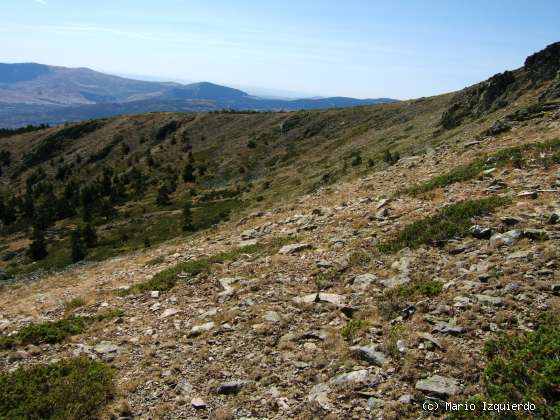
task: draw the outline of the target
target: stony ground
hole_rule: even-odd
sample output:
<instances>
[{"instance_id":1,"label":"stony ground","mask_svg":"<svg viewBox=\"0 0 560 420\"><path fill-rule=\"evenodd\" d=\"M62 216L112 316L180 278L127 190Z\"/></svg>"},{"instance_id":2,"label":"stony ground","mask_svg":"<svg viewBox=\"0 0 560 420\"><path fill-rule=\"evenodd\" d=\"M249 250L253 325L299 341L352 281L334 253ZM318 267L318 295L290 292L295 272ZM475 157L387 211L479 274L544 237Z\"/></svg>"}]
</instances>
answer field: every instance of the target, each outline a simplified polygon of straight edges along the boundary
<instances>
[{"instance_id":1,"label":"stony ground","mask_svg":"<svg viewBox=\"0 0 560 420\"><path fill-rule=\"evenodd\" d=\"M440 418L422 410L421 404L427 396L460 401L476 392L485 361L481 351L485 341L499 332L532 330L535 315L560 306L558 265L560 226L553 215L560 207L560 174L558 165L525 169L500 168L474 180L449 186L422 197L394 196L395 191L504 147L560 137L560 130L554 122L540 121L497 138L490 137L478 143L465 141L422 156L404 159L384 172L326 189L208 232L200 233L187 242L175 241L147 251L99 263L83 265L0 293L0 332L7 334L33 322L59 319L69 314L90 315L106 309L120 309L123 315L111 321L100 322L62 345L30 346L1 354L0 370L7 371L22 365L47 362L83 353L109 361L117 370L118 400L112 408L115 417L149 419L210 418L306 419L317 418ZM466 199L494 195L512 195L513 203L473 223L495 231L490 239L466 238L448 243L443 248L423 247L390 255L378 253L375 246L409 223L436 212L442 206ZM215 254L249 244L267 244L284 237L284 246L264 254L245 254L234 261L214 265L209 273L183 279L169 292L128 295L119 292L181 261ZM385 290L403 284L436 279L445 285L438 296L394 303L383 298ZM64 303L79 296L87 304L74 310L65 309ZM546 240L530 239L545 234Z\"/></svg>"}]
</instances>

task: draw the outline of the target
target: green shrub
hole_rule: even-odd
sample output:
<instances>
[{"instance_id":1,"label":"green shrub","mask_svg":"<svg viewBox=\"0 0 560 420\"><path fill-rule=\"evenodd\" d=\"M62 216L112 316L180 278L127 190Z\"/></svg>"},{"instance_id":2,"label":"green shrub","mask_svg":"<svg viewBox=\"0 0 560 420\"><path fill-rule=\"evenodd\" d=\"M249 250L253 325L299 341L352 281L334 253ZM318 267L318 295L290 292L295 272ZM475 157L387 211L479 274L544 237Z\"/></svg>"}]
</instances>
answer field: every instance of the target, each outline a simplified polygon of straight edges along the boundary
<instances>
[{"instance_id":1,"label":"green shrub","mask_svg":"<svg viewBox=\"0 0 560 420\"><path fill-rule=\"evenodd\" d=\"M96 321L101 321L110 320L124 316L124 312L120 309L105 309L107 310L102 310L97 313L97 314L92 317L94 318L87 318Z\"/></svg>"},{"instance_id":2,"label":"green shrub","mask_svg":"<svg viewBox=\"0 0 560 420\"><path fill-rule=\"evenodd\" d=\"M407 301L420 299L424 297L433 297L438 295L443 290L443 283L435 280L422 280L398 286L384 291L383 295L379 301L378 308L385 319L392 319L399 315L402 310L407 306Z\"/></svg>"},{"instance_id":3,"label":"green shrub","mask_svg":"<svg viewBox=\"0 0 560 420\"><path fill-rule=\"evenodd\" d=\"M349 341L353 340L359 331L366 328L368 324L365 320L361 320L355 319L357 320L349 320L343 328L342 326L341 333L342 337Z\"/></svg>"},{"instance_id":4,"label":"green shrub","mask_svg":"<svg viewBox=\"0 0 560 420\"><path fill-rule=\"evenodd\" d=\"M486 158L477 159L469 164L454 168L446 174L437 176L423 183L412 186L401 191L401 193L408 194L416 194L428 192L434 189L476 178L485 168L494 167L502 167L507 165L511 165L517 168L521 168L525 166L527 161L531 157L535 158L540 165L547 166L560 162L560 156L558 152L554 153L560 148L560 139L554 139L540 143L532 143L500 150Z\"/></svg>"},{"instance_id":5,"label":"green shrub","mask_svg":"<svg viewBox=\"0 0 560 420\"><path fill-rule=\"evenodd\" d=\"M167 291L174 287L177 281L179 274L191 277L210 270L212 264L218 263L222 263L229 260L234 260L244 253L250 254L255 252L260 248L257 246L246 246L235 250L218 254L213 256L200 258L184 262L179 263L174 266L157 273L150 279L145 282L135 285L126 292L131 293L140 293L153 290L162 291Z\"/></svg>"},{"instance_id":6,"label":"green shrub","mask_svg":"<svg viewBox=\"0 0 560 420\"><path fill-rule=\"evenodd\" d=\"M23 328L15 335L7 337L0 337L0 348L9 348L18 345L34 344L35 345L47 343L49 344L58 343L70 336L82 333L87 328L87 319L80 317L70 317L61 320L36 324L32 324Z\"/></svg>"},{"instance_id":7,"label":"green shrub","mask_svg":"<svg viewBox=\"0 0 560 420\"><path fill-rule=\"evenodd\" d=\"M85 305L85 301L81 298L80 297L76 297L64 303L64 308L67 310L71 310L76 309Z\"/></svg>"},{"instance_id":8,"label":"green shrub","mask_svg":"<svg viewBox=\"0 0 560 420\"><path fill-rule=\"evenodd\" d=\"M560 418L560 316L548 316L535 332L526 333L514 336L503 336L496 340L489 341L484 348L489 360L484 375L485 386L488 397L493 401L501 402L512 401L534 402L543 418Z\"/></svg>"},{"instance_id":9,"label":"green shrub","mask_svg":"<svg viewBox=\"0 0 560 420\"><path fill-rule=\"evenodd\" d=\"M113 377L113 370L103 363L90 360L84 357L67 360L44 366L38 366L26 369L20 368L13 372L0 374L0 418L13 420L38 419L79 420L98 418L98 413L110 400L114 394Z\"/></svg>"},{"instance_id":10,"label":"green shrub","mask_svg":"<svg viewBox=\"0 0 560 420\"><path fill-rule=\"evenodd\" d=\"M428 217L414 222L408 225L393 239L385 242L379 245L380 251L388 253L397 251L406 247L416 248L422 245L433 244L456 237L467 236L469 227L472 225L472 218L481 216L490 213L498 207L504 205L511 200L503 197L490 197L476 200L466 200L446 207L433 216Z\"/></svg>"},{"instance_id":11,"label":"green shrub","mask_svg":"<svg viewBox=\"0 0 560 420\"><path fill-rule=\"evenodd\" d=\"M483 375L483 394L471 397L470 402L477 403L479 409L482 405L481 401L497 403L514 402L532 402L536 407L536 412L531 415L525 411L513 412L508 412L492 417L482 412L463 412L457 413L451 418L460 419L512 419L519 418L554 419L560 419L560 317L557 313L543 317L540 325L536 331L512 335L504 334L498 338L487 342L484 349L488 358L488 362Z\"/></svg>"},{"instance_id":12,"label":"green shrub","mask_svg":"<svg viewBox=\"0 0 560 420\"><path fill-rule=\"evenodd\" d=\"M234 249L230 251L224 252L208 257L202 257L197 259L179 263L156 274L150 279L145 282L140 283L128 289L125 293L141 293L154 290L161 291L167 291L174 287L180 274L190 277L193 277L204 272L210 271L213 264L220 264L229 261L233 261L243 255L253 255L276 252L280 247L286 244L297 240L297 238L275 238L265 244L250 245Z\"/></svg>"}]
</instances>

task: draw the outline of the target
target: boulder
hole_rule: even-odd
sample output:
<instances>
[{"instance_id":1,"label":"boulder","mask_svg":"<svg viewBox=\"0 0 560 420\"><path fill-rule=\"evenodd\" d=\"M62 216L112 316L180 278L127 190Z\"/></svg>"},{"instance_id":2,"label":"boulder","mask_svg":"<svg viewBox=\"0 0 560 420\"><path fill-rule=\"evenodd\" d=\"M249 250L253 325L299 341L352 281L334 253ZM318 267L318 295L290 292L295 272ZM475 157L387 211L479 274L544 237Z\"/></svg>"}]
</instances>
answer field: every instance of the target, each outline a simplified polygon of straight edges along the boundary
<instances>
[{"instance_id":1,"label":"boulder","mask_svg":"<svg viewBox=\"0 0 560 420\"><path fill-rule=\"evenodd\" d=\"M356 346L350 347L351 353L358 358L364 360L369 363L376 366L382 367L385 362L385 356L383 353L376 350L376 346L371 345L369 346Z\"/></svg>"},{"instance_id":2,"label":"boulder","mask_svg":"<svg viewBox=\"0 0 560 420\"><path fill-rule=\"evenodd\" d=\"M452 378L445 377L437 375L435 375L428 378L421 380L416 383L415 388L420 391L439 396L444 397L452 396L458 394L460 390L457 380Z\"/></svg>"},{"instance_id":3,"label":"boulder","mask_svg":"<svg viewBox=\"0 0 560 420\"><path fill-rule=\"evenodd\" d=\"M283 246L279 251L280 254L289 255L291 255L302 251L311 248L311 244L301 243L299 244L291 244Z\"/></svg>"}]
</instances>

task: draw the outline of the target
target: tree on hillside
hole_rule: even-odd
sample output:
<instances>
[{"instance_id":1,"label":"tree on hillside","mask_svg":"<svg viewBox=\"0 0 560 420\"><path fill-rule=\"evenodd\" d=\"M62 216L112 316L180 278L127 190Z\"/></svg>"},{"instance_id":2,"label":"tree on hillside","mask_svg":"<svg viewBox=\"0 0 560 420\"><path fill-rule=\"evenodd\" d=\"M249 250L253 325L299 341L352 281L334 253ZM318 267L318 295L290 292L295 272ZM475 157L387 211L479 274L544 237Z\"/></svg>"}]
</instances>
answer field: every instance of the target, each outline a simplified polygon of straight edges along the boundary
<instances>
[{"instance_id":1,"label":"tree on hillside","mask_svg":"<svg viewBox=\"0 0 560 420\"><path fill-rule=\"evenodd\" d=\"M34 261L38 261L44 259L48 255L46 245L45 239L43 231L38 229L34 229L32 237L32 241L28 250L28 254L30 258Z\"/></svg>"},{"instance_id":2,"label":"tree on hillside","mask_svg":"<svg viewBox=\"0 0 560 420\"><path fill-rule=\"evenodd\" d=\"M187 200L184 205L182 211L182 217L183 221L182 228L183 231L191 231L189 232L195 231L195 229L192 218L192 204L190 200Z\"/></svg>"},{"instance_id":3,"label":"tree on hillside","mask_svg":"<svg viewBox=\"0 0 560 420\"><path fill-rule=\"evenodd\" d=\"M83 241L87 248L92 248L96 246L97 244L98 239L96 231L94 227L90 224L86 224L82 230Z\"/></svg>"},{"instance_id":4,"label":"tree on hillside","mask_svg":"<svg viewBox=\"0 0 560 420\"><path fill-rule=\"evenodd\" d=\"M392 165L396 163L400 160L400 155L398 152L392 153L388 150L385 150L383 158L384 162L389 163L387 164Z\"/></svg>"},{"instance_id":5,"label":"tree on hillside","mask_svg":"<svg viewBox=\"0 0 560 420\"><path fill-rule=\"evenodd\" d=\"M83 260L85 257L85 252L83 248L81 234L79 229L75 229L71 234L70 240L71 242L71 256L73 262L77 262Z\"/></svg>"},{"instance_id":6,"label":"tree on hillside","mask_svg":"<svg viewBox=\"0 0 560 420\"><path fill-rule=\"evenodd\" d=\"M194 166L192 162L188 161L185 166L182 175L184 182L195 182L196 178L194 174Z\"/></svg>"},{"instance_id":7,"label":"tree on hillside","mask_svg":"<svg viewBox=\"0 0 560 420\"><path fill-rule=\"evenodd\" d=\"M168 190L166 186L163 186L159 188L158 193L156 200L156 204L159 206L165 206L170 204L170 200Z\"/></svg>"}]
</instances>

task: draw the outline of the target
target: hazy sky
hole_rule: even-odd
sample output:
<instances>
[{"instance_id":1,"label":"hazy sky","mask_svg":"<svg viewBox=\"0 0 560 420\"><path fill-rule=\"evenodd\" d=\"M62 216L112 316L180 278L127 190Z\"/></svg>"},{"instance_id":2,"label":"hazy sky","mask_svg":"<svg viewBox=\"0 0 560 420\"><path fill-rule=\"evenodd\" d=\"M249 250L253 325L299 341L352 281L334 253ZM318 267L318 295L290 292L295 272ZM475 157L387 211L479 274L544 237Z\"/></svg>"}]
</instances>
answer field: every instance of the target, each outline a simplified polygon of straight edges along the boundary
<instances>
[{"instance_id":1,"label":"hazy sky","mask_svg":"<svg viewBox=\"0 0 560 420\"><path fill-rule=\"evenodd\" d=\"M34 62L75 67L87 67L111 73L156 76L170 79L205 80L221 84L265 87L310 94L364 97L392 97L401 99L436 94L458 89L486 78L497 72L521 66L526 56L560 39L560 4L558 0L478 0L460 1L446 0L386 1L364 0L284 0L280 1L256 0L207 1L170 0L0 0L2 23L0 27L0 62Z\"/></svg>"}]
</instances>

